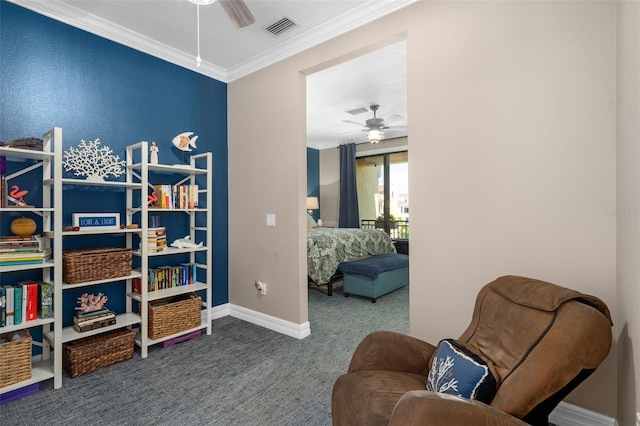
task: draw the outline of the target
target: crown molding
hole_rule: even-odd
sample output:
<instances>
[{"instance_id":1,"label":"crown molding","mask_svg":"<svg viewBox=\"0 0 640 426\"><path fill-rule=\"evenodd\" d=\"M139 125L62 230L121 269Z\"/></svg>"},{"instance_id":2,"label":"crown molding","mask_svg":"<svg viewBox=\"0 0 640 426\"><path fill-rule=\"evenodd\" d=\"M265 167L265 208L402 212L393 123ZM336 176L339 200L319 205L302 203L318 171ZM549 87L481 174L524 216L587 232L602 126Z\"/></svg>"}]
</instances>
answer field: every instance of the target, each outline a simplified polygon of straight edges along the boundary
<instances>
[{"instance_id":1,"label":"crown molding","mask_svg":"<svg viewBox=\"0 0 640 426\"><path fill-rule=\"evenodd\" d=\"M229 81L233 81L320 44L324 42L353 30L366 24L405 7L420 0L405 0L387 1L372 0L325 23L321 26L308 31L288 40L284 43L253 57L249 60L240 63L229 70Z\"/></svg>"},{"instance_id":2,"label":"crown molding","mask_svg":"<svg viewBox=\"0 0 640 426\"><path fill-rule=\"evenodd\" d=\"M226 82L227 78L227 71L203 60L199 69L195 61L195 56L171 47L124 27L118 25L93 15L89 15L77 8L57 0L7 0L10 2L40 14L101 37L134 49L150 55L221 81Z\"/></svg>"},{"instance_id":3,"label":"crown molding","mask_svg":"<svg viewBox=\"0 0 640 426\"><path fill-rule=\"evenodd\" d=\"M204 60L197 68L194 56L154 40L129 29L92 15L88 15L79 9L58 0L7 0L13 3L37 13L150 55L226 83L236 80L354 29L407 6L419 0L406 0L386 1L372 0L335 18L320 26L288 40L280 45L257 55L228 69L222 68Z\"/></svg>"}]
</instances>

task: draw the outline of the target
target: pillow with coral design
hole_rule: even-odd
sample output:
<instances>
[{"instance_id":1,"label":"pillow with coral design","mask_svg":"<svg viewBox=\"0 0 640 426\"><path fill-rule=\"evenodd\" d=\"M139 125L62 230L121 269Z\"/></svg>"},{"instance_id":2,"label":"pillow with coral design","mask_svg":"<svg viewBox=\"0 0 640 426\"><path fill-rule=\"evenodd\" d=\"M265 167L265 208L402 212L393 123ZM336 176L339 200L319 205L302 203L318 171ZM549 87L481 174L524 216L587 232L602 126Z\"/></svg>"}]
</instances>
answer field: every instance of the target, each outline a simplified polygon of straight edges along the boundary
<instances>
[{"instance_id":1,"label":"pillow with coral design","mask_svg":"<svg viewBox=\"0 0 640 426\"><path fill-rule=\"evenodd\" d=\"M431 367L428 375L426 388L430 391L449 394L469 399L474 399L489 404L497 392L497 382L485 361L479 356L452 339L444 339L439 343L433 358Z\"/></svg>"}]
</instances>

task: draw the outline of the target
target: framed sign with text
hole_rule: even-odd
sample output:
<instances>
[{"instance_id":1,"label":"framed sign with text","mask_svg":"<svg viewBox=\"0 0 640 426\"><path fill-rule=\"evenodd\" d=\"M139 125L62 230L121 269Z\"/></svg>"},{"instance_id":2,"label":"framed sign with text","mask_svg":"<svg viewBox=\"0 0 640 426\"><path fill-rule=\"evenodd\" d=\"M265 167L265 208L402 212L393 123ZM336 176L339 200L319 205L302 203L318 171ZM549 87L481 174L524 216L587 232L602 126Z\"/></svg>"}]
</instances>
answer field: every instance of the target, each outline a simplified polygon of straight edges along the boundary
<instances>
[{"instance_id":1,"label":"framed sign with text","mask_svg":"<svg viewBox=\"0 0 640 426\"><path fill-rule=\"evenodd\" d=\"M73 213L73 225L79 227L83 230L99 230L120 229L120 213Z\"/></svg>"}]
</instances>

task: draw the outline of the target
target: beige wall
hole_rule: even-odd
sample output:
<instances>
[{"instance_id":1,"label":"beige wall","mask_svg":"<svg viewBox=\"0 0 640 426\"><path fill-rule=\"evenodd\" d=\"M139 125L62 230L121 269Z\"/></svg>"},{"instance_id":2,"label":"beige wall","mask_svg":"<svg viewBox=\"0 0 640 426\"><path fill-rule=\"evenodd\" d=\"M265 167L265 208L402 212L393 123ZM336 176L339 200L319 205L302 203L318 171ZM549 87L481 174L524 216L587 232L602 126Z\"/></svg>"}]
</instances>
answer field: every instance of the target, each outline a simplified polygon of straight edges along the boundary
<instances>
[{"instance_id":1,"label":"beige wall","mask_svg":"<svg viewBox=\"0 0 640 426\"><path fill-rule=\"evenodd\" d=\"M230 302L295 322L306 320L306 266L304 212L305 189L304 98L298 74L305 70L316 69L400 34L407 34L408 48L409 127L411 131L411 256L421 261L411 263L411 333L432 342L461 333L469 321L475 295L482 285L502 274L519 274L548 280L602 297L616 316L616 223L604 211L616 208L615 81L615 2L421 2L229 85ZM569 401L611 417L616 415L616 351L592 377L569 397ZM252 286L255 279L273 280L269 295L260 300ZM279 228L264 228L264 213L277 210Z\"/></svg>"},{"instance_id":2,"label":"beige wall","mask_svg":"<svg viewBox=\"0 0 640 426\"><path fill-rule=\"evenodd\" d=\"M636 347L640 341L640 311L637 306L640 299L640 199L640 20L640 3L636 1L619 1L618 6L618 56L618 75L617 166L617 180L618 184L617 201L617 248L618 298L619 308L617 320L618 343L618 421L622 426L635 424L635 413L640 405L638 374L640 367L639 355L640 349Z\"/></svg>"}]
</instances>

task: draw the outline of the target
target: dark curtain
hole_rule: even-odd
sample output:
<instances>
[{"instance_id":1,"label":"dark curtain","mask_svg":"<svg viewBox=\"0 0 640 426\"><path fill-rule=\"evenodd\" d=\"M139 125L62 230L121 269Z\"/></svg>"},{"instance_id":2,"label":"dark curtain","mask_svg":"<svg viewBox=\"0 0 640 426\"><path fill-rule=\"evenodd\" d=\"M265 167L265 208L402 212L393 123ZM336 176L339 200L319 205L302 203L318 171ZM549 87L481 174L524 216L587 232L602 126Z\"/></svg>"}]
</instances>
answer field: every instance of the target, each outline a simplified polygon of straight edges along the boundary
<instances>
[{"instance_id":1,"label":"dark curtain","mask_svg":"<svg viewBox=\"0 0 640 426\"><path fill-rule=\"evenodd\" d=\"M359 214L357 194L356 173L356 145L353 143L340 146L340 195L339 218L339 228L359 228Z\"/></svg>"}]
</instances>

